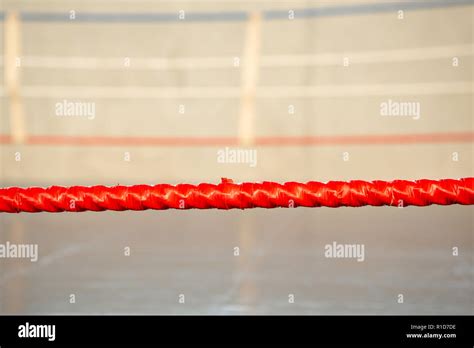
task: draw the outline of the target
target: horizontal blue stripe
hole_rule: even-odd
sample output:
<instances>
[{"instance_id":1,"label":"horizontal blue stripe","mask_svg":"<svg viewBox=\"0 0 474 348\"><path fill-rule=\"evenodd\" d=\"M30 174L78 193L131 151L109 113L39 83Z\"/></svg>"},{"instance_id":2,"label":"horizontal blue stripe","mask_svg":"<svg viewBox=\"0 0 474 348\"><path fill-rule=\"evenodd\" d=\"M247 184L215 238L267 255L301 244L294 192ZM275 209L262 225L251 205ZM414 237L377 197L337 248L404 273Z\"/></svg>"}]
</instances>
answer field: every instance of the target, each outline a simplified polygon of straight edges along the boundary
<instances>
[{"instance_id":1,"label":"horizontal blue stripe","mask_svg":"<svg viewBox=\"0 0 474 348\"><path fill-rule=\"evenodd\" d=\"M356 15L377 13L386 12L394 12L400 10L417 10L473 4L474 4L474 0L432 0L430 1L394 2L369 4L365 4L344 6L337 6L314 8L298 9L294 9L294 19L302 18L323 17L333 16ZM288 19L289 13L288 11L275 10L264 11L264 18L268 20L279 19Z\"/></svg>"},{"instance_id":2,"label":"horizontal blue stripe","mask_svg":"<svg viewBox=\"0 0 474 348\"><path fill-rule=\"evenodd\" d=\"M135 22L141 23L152 22L202 22L225 21L245 21L248 17L247 12L227 12L201 13L197 12L191 13L185 13L185 19L179 19L179 13L90 13L76 12L75 19L70 19L70 13L51 13L29 12L22 12L21 15L22 20L30 22L62 22L66 21L71 22L104 22L108 23Z\"/></svg>"},{"instance_id":3,"label":"horizontal blue stripe","mask_svg":"<svg viewBox=\"0 0 474 348\"><path fill-rule=\"evenodd\" d=\"M116 23L129 22L136 23L159 22L204 22L227 21L245 21L250 17L249 13L241 11L230 11L226 12L197 12L185 13L185 19L181 20L176 13L91 13L76 12L76 19L69 19L69 12L60 13L42 12L21 12L21 19L28 22L91 22ZM295 19L320 17L352 15L356 15L405 10L416 10L456 6L474 4L474 0L428 0L424 1L398 2L321 7L315 8L293 9ZM288 10L268 10L263 12L263 18L268 20L283 19L288 19L289 14ZM0 12L0 20L5 20L5 12Z\"/></svg>"}]
</instances>

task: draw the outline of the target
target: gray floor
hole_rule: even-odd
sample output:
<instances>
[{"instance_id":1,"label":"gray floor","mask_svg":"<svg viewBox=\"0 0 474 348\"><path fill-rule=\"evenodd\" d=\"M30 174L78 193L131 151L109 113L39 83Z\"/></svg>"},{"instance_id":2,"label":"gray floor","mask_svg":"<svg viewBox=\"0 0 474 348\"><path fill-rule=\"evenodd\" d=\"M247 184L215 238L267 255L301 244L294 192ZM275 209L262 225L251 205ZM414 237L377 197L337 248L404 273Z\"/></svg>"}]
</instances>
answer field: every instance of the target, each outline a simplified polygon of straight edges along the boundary
<instances>
[{"instance_id":1,"label":"gray floor","mask_svg":"<svg viewBox=\"0 0 474 348\"><path fill-rule=\"evenodd\" d=\"M289 209L234 211L184 211L60 214L2 215L2 226L24 241L40 244L38 262L11 260L3 261L0 281L2 313L121 313L278 314L282 313L317 314L472 314L472 207L421 207L393 208ZM324 246L333 242L365 244L365 261L359 263L353 259L329 259L324 257ZM3 232L3 239L13 242L15 236ZM69 294L76 294L76 304L69 304ZM131 247L131 256L124 256L124 247ZM459 256L452 256L452 247L459 247ZM180 293L185 295L185 304L178 303ZM288 294L294 294L295 303L288 303ZM399 293L404 295L404 304L397 303ZM240 256L233 255L235 246L240 247Z\"/></svg>"}]
</instances>

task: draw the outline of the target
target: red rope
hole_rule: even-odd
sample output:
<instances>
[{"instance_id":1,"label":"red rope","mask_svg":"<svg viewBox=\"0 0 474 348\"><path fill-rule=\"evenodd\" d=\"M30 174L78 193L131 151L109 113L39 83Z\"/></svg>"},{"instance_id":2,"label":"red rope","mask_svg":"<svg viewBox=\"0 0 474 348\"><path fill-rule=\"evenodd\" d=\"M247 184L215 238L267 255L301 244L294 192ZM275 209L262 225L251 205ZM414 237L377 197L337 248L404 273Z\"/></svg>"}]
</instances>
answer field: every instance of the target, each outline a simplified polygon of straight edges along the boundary
<instances>
[{"instance_id":1,"label":"red rope","mask_svg":"<svg viewBox=\"0 0 474 348\"><path fill-rule=\"evenodd\" d=\"M456 180L450 179L438 180L421 180L413 181L397 180L389 182L383 181L352 181L348 182L332 181L327 183L313 182L302 183L290 182L282 184L272 182L236 184L226 178L218 185L204 183L197 185L183 184L175 185L161 184L153 186L144 185L107 187L103 186L84 187L80 186L64 187L54 186L47 188L22 188L14 187L0 189L0 212L61 212L66 211L77 212L84 211L166 209L208 209L212 208L223 209L243 209L259 207L264 208L287 207L322 207L336 207L381 206L385 205L394 206L425 206L433 204L444 205L457 204L474 205L474 177Z\"/></svg>"}]
</instances>

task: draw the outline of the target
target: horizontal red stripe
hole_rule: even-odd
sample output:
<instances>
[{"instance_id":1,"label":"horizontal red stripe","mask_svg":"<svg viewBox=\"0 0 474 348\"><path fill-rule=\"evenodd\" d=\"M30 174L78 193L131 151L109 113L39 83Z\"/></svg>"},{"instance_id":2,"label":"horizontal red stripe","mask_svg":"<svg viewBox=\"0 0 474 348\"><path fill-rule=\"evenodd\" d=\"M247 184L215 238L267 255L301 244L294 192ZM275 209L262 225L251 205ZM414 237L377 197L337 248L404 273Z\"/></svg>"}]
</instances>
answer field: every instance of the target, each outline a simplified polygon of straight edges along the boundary
<instances>
[{"instance_id":1,"label":"horizontal red stripe","mask_svg":"<svg viewBox=\"0 0 474 348\"><path fill-rule=\"evenodd\" d=\"M257 137L255 140L255 146L313 146L336 145L368 145L401 144L444 143L474 142L474 132L453 132L449 133L403 134L347 135L298 136L277 136ZM236 137L142 137L120 136L79 136L57 135L31 135L27 137L26 144L33 145L91 146L193 146L221 146L238 145L240 140ZM9 144L13 143L13 138L8 135L0 135L0 143L5 144Z\"/></svg>"},{"instance_id":2,"label":"horizontal red stripe","mask_svg":"<svg viewBox=\"0 0 474 348\"><path fill-rule=\"evenodd\" d=\"M401 134L379 135L352 135L330 136L287 137L266 137L258 138L256 143L259 145L352 145L366 145L399 144L434 143L465 142L474 142L474 132L467 132L465 133L439 133L417 134Z\"/></svg>"}]
</instances>

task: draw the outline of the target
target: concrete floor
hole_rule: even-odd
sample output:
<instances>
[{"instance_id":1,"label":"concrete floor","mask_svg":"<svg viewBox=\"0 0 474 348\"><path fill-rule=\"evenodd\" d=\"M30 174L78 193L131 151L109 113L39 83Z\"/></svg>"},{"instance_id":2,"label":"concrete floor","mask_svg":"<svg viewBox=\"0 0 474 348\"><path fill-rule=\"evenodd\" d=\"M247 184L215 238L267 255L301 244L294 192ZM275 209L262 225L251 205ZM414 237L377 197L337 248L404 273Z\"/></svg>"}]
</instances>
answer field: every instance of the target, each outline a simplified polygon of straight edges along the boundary
<instances>
[{"instance_id":1,"label":"concrete floor","mask_svg":"<svg viewBox=\"0 0 474 348\"><path fill-rule=\"evenodd\" d=\"M453 206L424 208L290 209L235 211L188 211L14 215L2 215L2 224L8 232L2 238L13 242L16 238L40 245L40 256L37 262L14 260L2 261L2 276L0 280L2 313L46 313L246 314L472 314L472 208ZM351 259L329 259L324 257L324 245L334 242L365 244L365 260L361 263ZM69 304L69 294L76 294L76 304ZM404 294L404 304L397 303L398 294ZM454 246L459 247L459 256L451 255ZM185 295L185 304L178 303L180 293ZM288 303L288 294L294 294L295 303ZM125 247L131 247L130 256L123 255ZM233 256L236 245L240 248L240 256Z\"/></svg>"}]
</instances>

